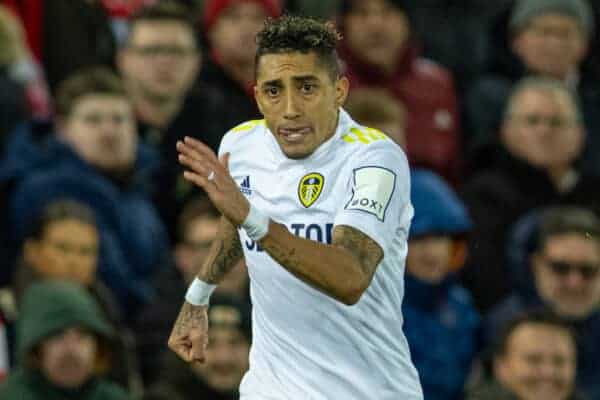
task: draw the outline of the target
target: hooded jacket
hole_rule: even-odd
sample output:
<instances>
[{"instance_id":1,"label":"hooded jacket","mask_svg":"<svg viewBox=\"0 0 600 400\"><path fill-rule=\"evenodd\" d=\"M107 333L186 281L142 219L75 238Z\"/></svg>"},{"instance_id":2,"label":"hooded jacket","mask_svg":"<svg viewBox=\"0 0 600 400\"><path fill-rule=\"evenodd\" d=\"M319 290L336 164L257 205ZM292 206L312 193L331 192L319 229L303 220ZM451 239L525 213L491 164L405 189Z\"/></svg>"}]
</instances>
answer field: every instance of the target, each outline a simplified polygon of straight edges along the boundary
<instances>
[{"instance_id":1,"label":"hooded jacket","mask_svg":"<svg viewBox=\"0 0 600 400\"><path fill-rule=\"evenodd\" d=\"M29 362L28 358L34 348L46 339L71 327L82 327L95 334L99 340L108 340L113 337L114 333L108 322L104 319L97 303L80 287L74 284L65 282L50 282L46 283L33 284L24 295L21 312L17 325L17 340L18 368L0 388L0 399L39 400L126 400L130 397L117 386L98 377L91 378L80 387L75 389L60 388L53 384L36 368Z\"/></svg>"},{"instance_id":2,"label":"hooded jacket","mask_svg":"<svg viewBox=\"0 0 600 400\"><path fill-rule=\"evenodd\" d=\"M410 347L411 355L420 376L425 399L438 400L448 400L461 399L462 391L474 357L479 348L479 316L474 307L467 291L461 287L451 275L438 284L429 283L418 279L407 272L405 279L405 295L402 308L405 322L404 329ZM440 177L428 171L414 170L411 175L411 198L415 211L411 227L410 238L432 234L452 237L465 234L470 229L471 224L465 208L456 195Z\"/></svg>"}]
</instances>

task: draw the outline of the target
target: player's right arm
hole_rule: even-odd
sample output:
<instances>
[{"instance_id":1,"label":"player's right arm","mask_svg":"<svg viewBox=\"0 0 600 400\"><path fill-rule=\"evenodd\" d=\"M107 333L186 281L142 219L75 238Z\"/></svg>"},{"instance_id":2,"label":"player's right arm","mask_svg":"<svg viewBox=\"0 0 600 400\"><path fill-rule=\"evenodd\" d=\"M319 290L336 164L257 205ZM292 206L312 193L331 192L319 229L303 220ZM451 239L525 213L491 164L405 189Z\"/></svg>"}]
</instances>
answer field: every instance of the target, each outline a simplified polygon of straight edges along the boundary
<instances>
[{"instance_id":1,"label":"player's right arm","mask_svg":"<svg viewBox=\"0 0 600 400\"><path fill-rule=\"evenodd\" d=\"M209 254L197 274L198 279L211 284L219 284L223 278L243 257L243 251L238 232L235 226L226 218L222 216L220 221L220 225L218 235L212 243Z\"/></svg>"},{"instance_id":2,"label":"player's right arm","mask_svg":"<svg viewBox=\"0 0 600 400\"><path fill-rule=\"evenodd\" d=\"M204 362L204 354L208 339L208 305L193 305L185 300L174 326L168 342L168 347L187 362L197 361ZM212 244L209 254L197 273L197 279L209 284L219 284L223 278L243 257L243 251L237 230L227 218L221 217L219 232Z\"/></svg>"}]
</instances>

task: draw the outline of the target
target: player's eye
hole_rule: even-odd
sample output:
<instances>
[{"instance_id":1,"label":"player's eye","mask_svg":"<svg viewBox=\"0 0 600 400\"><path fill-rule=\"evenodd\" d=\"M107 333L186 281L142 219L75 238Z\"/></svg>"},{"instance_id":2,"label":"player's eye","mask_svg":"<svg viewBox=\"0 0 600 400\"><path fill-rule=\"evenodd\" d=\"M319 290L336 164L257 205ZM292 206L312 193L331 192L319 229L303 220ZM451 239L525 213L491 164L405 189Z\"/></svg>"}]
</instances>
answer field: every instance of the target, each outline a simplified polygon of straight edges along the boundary
<instances>
[{"instance_id":1,"label":"player's eye","mask_svg":"<svg viewBox=\"0 0 600 400\"><path fill-rule=\"evenodd\" d=\"M316 87L316 85L311 83L305 83L301 85L301 90L303 94L311 94L315 91Z\"/></svg>"},{"instance_id":2,"label":"player's eye","mask_svg":"<svg viewBox=\"0 0 600 400\"><path fill-rule=\"evenodd\" d=\"M275 97L279 95L280 90L278 87L274 86L270 86L265 89L265 93L269 96L271 97Z\"/></svg>"}]
</instances>

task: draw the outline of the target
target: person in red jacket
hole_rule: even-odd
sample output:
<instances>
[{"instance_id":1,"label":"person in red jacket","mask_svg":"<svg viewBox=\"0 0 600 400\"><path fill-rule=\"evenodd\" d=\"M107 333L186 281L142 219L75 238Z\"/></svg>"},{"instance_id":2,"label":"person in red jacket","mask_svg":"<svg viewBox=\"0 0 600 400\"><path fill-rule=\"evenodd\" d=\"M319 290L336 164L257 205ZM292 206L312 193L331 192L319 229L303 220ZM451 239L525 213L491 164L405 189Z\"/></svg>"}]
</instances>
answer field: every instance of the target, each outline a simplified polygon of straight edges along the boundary
<instances>
[{"instance_id":1,"label":"person in red jacket","mask_svg":"<svg viewBox=\"0 0 600 400\"><path fill-rule=\"evenodd\" d=\"M460 134L459 113L453 78L449 71L432 61L420 58L417 47L412 39L410 23L402 0L342 0L339 21L344 32L344 37L340 51L352 88L367 86L388 88L407 108L407 151L411 165L426 167L434 170L453 183L459 179L458 170L460 163Z\"/></svg>"}]
</instances>

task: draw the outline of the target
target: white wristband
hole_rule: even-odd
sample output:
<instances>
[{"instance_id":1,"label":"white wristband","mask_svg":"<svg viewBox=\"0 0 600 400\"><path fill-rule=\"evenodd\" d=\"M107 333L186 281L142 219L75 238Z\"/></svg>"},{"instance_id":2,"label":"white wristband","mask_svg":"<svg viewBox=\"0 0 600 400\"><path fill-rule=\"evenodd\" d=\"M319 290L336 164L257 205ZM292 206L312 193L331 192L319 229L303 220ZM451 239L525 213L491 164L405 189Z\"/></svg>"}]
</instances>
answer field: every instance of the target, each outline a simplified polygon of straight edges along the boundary
<instances>
[{"instance_id":1,"label":"white wristband","mask_svg":"<svg viewBox=\"0 0 600 400\"><path fill-rule=\"evenodd\" d=\"M250 238L256 242L264 237L268 232L270 219L251 204L248 215L245 220L241 225L245 230L247 234Z\"/></svg>"},{"instance_id":2,"label":"white wristband","mask_svg":"<svg viewBox=\"0 0 600 400\"><path fill-rule=\"evenodd\" d=\"M213 291L216 289L217 285L207 283L197 278L196 277L189 287L187 291L185 296L185 300L189 303L196 306L207 305L209 302L210 297Z\"/></svg>"}]
</instances>

